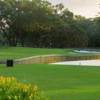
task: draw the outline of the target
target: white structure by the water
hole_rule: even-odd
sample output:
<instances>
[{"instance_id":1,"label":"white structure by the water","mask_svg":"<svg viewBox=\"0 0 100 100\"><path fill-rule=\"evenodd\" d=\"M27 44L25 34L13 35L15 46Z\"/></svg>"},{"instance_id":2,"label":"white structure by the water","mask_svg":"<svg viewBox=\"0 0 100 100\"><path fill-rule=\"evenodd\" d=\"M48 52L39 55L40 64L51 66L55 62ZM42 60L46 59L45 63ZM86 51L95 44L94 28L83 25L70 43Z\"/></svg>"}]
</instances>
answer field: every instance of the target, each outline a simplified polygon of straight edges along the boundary
<instances>
[{"instance_id":1,"label":"white structure by the water","mask_svg":"<svg viewBox=\"0 0 100 100\"><path fill-rule=\"evenodd\" d=\"M100 52L94 51L82 50L74 50L74 52L79 53L85 53L96 54L100 54Z\"/></svg>"},{"instance_id":2,"label":"white structure by the water","mask_svg":"<svg viewBox=\"0 0 100 100\"><path fill-rule=\"evenodd\" d=\"M100 66L100 60L82 60L78 61L69 61L63 62L53 63L51 64L64 65L80 65L93 66Z\"/></svg>"}]
</instances>

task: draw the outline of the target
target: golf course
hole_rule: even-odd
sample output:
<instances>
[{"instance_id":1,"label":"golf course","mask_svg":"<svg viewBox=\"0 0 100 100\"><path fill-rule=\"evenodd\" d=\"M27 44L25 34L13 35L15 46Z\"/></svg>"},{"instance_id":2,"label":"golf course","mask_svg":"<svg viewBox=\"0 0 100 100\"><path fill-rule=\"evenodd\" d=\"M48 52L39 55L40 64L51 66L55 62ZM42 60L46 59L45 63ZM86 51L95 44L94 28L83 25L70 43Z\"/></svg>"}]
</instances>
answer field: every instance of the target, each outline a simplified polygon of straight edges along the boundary
<instances>
[{"instance_id":1,"label":"golf course","mask_svg":"<svg viewBox=\"0 0 100 100\"><path fill-rule=\"evenodd\" d=\"M100 100L100 0L0 0L0 100Z\"/></svg>"},{"instance_id":2,"label":"golf course","mask_svg":"<svg viewBox=\"0 0 100 100\"><path fill-rule=\"evenodd\" d=\"M77 66L61 65L43 64L15 64L14 67L6 67L6 64L1 64L0 67L0 76L9 77L7 76L12 77L12 76L16 78L21 82L27 84L33 84L37 85L41 92L46 96L47 100L99 100L100 98L99 94L100 92L100 67L92 66ZM2 47L4 48L0 48L0 58L3 59L15 59L37 55L57 54L61 54L70 55L74 54L73 49L45 49L33 48L7 47Z\"/></svg>"}]
</instances>

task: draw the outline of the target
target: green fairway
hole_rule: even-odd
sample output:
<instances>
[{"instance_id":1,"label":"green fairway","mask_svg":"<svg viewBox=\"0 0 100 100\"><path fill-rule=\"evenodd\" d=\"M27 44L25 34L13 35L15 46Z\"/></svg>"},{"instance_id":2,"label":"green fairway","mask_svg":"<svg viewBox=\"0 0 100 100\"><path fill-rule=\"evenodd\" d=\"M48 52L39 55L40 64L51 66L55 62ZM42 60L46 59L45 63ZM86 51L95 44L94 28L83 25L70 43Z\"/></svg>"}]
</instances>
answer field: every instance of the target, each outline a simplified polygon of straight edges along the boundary
<instances>
[{"instance_id":1,"label":"green fairway","mask_svg":"<svg viewBox=\"0 0 100 100\"><path fill-rule=\"evenodd\" d=\"M45 55L51 55L51 54L55 55L56 54L60 55L73 56L80 56L80 55L82 56L89 55L87 56L91 55L90 56L95 54L88 54L86 53L87 54L83 53L77 53L73 51L75 50L71 49L55 49L41 48L33 48L19 47L1 47L0 50L0 59L14 59L28 57L34 56Z\"/></svg>"},{"instance_id":2,"label":"green fairway","mask_svg":"<svg viewBox=\"0 0 100 100\"><path fill-rule=\"evenodd\" d=\"M42 49L38 48L33 48L19 47L4 47L0 48L0 59L6 59L10 58L13 59L27 57L41 55L57 54L63 54L70 55L70 53L74 50L68 49L46 49L42 48L44 49L40 48Z\"/></svg>"},{"instance_id":3,"label":"green fairway","mask_svg":"<svg viewBox=\"0 0 100 100\"><path fill-rule=\"evenodd\" d=\"M45 95L51 100L100 100L100 67L94 67L82 66L84 67L78 66L72 66L58 65L54 65L38 64L34 64L32 65L15 65L15 67L13 68L8 68L4 66L6 65L0 65L0 75L3 76L14 76L19 80L22 82L35 84L39 86L40 89L44 91Z\"/></svg>"},{"instance_id":4,"label":"green fairway","mask_svg":"<svg viewBox=\"0 0 100 100\"><path fill-rule=\"evenodd\" d=\"M98 67L94 67L82 66L84 67L79 66L75 66L57 65L39 64L28 65L28 64L26 65L15 65L15 67L13 68L8 68L4 66L6 65L0 65L0 76L14 76L20 81L25 83L29 83L38 85L41 90L43 90L45 95L51 100L100 100L100 95L99 97L100 89L100 68ZM3 47L1 48L0 49L0 59L6 59L10 58L14 59L26 57L41 55L44 55L57 54L71 56L90 55L92 54L76 53L75 53L73 49L49 49L31 48L13 47Z\"/></svg>"}]
</instances>

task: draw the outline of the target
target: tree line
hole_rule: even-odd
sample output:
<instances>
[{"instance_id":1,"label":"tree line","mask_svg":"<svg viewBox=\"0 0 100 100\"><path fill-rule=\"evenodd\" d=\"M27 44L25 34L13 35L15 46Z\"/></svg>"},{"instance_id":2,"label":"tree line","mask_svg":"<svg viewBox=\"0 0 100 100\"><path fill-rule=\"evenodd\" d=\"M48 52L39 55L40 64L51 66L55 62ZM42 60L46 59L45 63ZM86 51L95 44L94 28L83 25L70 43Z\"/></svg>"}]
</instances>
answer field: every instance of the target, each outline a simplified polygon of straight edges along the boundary
<instances>
[{"instance_id":1,"label":"tree line","mask_svg":"<svg viewBox=\"0 0 100 100\"><path fill-rule=\"evenodd\" d=\"M82 16L78 15L74 15L74 13L70 11L61 4L53 5L49 2L45 0L0 0L0 43L1 45L18 46L38 47L53 48L58 48L77 47L100 47L100 18L99 16L91 19L92 18L88 19Z\"/></svg>"}]
</instances>

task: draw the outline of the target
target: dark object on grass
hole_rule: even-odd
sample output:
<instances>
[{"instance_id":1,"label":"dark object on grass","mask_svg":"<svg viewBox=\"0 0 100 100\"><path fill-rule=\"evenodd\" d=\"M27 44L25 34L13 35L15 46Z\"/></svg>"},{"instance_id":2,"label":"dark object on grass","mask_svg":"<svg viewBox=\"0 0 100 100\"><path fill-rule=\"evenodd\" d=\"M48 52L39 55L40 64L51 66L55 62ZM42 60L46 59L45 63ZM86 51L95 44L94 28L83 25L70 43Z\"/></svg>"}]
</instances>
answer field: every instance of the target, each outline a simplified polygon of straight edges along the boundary
<instances>
[{"instance_id":1,"label":"dark object on grass","mask_svg":"<svg viewBox=\"0 0 100 100\"><path fill-rule=\"evenodd\" d=\"M8 59L10 60L7 60L6 65L8 67L13 67L14 63L12 59Z\"/></svg>"}]
</instances>

